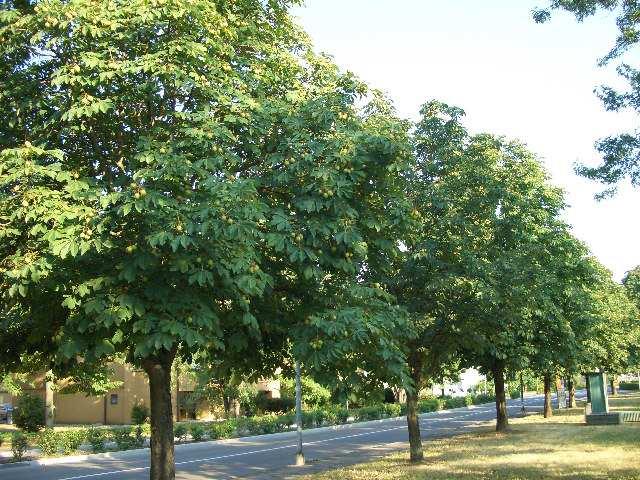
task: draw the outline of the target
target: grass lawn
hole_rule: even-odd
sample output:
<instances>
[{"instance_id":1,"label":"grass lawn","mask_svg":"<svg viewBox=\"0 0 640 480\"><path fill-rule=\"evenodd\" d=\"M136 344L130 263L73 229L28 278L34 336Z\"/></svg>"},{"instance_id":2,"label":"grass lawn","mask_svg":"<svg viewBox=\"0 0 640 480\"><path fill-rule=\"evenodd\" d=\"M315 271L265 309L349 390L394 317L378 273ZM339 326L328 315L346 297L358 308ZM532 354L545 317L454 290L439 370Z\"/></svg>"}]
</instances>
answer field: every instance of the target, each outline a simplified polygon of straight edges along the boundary
<instances>
[{"instance_id":1,"label":"grass lawn","mask_svg":"<svg viewBox=\"0 0 640 480\"><path fill-rule=\"evenodd\" d=\"M523 418L510 420L511 431L506 434L497 434L491 431L491 425L487 424L474 433L441 440L428 441L424 443L426 461L413 467L408 462L408 453L396 454L374 462L337 469L320 474L303 477L308 480L326 480L338 478L342 480L432 480L507 479L513 480L548 479L640 479L640 423L608 426L585 426L583 408L559 411L551 419L545 419L540 415L533 415ZM640 393L622 398L609 398L612 409L630 410L640 408Z\"/></svg>"}]
</instances>

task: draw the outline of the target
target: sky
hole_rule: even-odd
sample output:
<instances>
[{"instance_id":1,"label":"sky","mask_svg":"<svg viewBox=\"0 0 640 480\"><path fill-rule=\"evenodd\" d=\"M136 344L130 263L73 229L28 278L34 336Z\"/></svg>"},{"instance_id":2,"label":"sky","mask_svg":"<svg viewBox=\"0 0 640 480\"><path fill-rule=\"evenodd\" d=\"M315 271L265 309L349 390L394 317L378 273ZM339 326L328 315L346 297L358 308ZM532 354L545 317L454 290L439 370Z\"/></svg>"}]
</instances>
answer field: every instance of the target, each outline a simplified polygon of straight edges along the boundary
<instances>
[{"instance_id":1,"label":"sky","mask_svg":"<svg viewBox=\"0 0 640 480\"><path fill-rule=\"evenodd\" d=\"M597 165L599 158L593 146L597 138L624 131L633 131L639 120L634 115L606 112L593 91L597 85L625 86L615 72L615 63L604 68L598 67L598 59L607 53L617 34L614 12L603 12L579 24L569 13L557 12L550 22L540 25L531 20L531 9L548 4L543 0L306 0L306 5L292 11L314 42L316 50L330 54L341 68L353 72L373 87L381 89L393 100L400 115L416 120L421 105L432 98L463 108L466 112L466 125L472 133L488 132L518 139L526 144L544 162L554 185L564 188L569 206L564 215L575 236L584 241L619 281L626 271L640 264L638 208L640 204L640 190L624 184L613 199L596 201L593 196L604 189L603 185L574 175L573 166L576 162ZM638 55L632 51L624 60L637 63Z\"/></svg>"}]
</instances>

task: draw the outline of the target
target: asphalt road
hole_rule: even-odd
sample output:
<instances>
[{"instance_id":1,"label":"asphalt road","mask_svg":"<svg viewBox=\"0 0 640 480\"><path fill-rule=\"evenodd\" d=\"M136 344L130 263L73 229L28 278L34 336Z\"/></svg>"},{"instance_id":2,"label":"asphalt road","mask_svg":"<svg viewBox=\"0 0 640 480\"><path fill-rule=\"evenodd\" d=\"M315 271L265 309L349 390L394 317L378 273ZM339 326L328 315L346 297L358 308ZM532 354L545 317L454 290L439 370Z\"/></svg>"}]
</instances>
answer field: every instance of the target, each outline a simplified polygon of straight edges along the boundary
<instances>
[{"instance_id":1,"label":"asphalt road","mask_svg":"<svg viewBox=\"0 0 640 480\"><path fill-rule=\"evenodd\" d=\"M296 449L296 436L293 432L255 437L180 445L176 446L176 477L181 480L218 479L281 479L366 461L387 453L408 448L406 422L405 418L348 425L335 428L304 431L304 451L308 464L303 467L292 466ZM149 477L148 449L92 456L88 459L50 465L23 465L17 464L0 466L0 480L141 480ZM437 412L421 416L421 430L423 439L449 436L469 431L495 418L495 406L491 404L473 407ZM542 409L542 396L525 398L528 412ZM520 400L509 401L509 415L514 416L520 415Z\"/></svg>"}]
</instances>

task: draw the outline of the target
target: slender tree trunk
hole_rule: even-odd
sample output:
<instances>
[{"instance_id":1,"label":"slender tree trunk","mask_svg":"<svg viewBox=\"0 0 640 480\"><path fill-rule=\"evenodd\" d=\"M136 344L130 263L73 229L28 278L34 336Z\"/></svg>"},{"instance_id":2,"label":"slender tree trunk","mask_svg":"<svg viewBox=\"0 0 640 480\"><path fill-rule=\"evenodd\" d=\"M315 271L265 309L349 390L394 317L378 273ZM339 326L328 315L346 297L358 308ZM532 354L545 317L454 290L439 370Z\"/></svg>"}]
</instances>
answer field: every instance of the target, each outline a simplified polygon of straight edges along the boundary
<instances>
[{"instance_id":1,"label":"slender tree trunk","mask_svg":"<svg viewBox=\"0 0 640 480\"><path fill-rule=\"evenodd\" d=\"M45 423L47 427L53 428L55 424L55 413L54 398L53 383L52 379L53 375L51 371L48 371L46 375L47 380L45 380Z\"/></svg>"},{"instance_id":2,"label":"slender tree trunk","mask_svg":"<svg viewBox=\"0 0 640 480\"><path fill-rule=\"evenodd\" d=\"M408 364L413 382L413 389L406 389L407 424L408 426L410 450L410 462L415 463L422 461L424 457L418 414L418 397L422 382L422 374L423 360L421 355L416 348L412 348L411 352L408 358Z\"/></svg>"},{"instance_id":3,"label":"slender tree trunk","mask_svg":"<svg viewBox=\"0 0 640 480\"><path fill-rule=\"evenodd\" d=\"M175 351L171 352L164 352L153 358L146 359L143 363L143 367L149 378L151 413L150 417L151 427L151 457L150 480L175 480L175 467L173 421L173 414L171 390L171 369Z\"/></svg>"},{"instance_id":4,"label":"slender tree trunk","mask_svg":"<svg viewBox=\"0 0 640 480\"><path fill-rule=\"evenodd\" d=\"M491 370L494 378L496 411L496 432L505 432L508 428L508 418L505 387L504 376L504 365L498 364Z\"/></svg>"},{"instance_id":5,"label":"slender tree trunk","mask_svg":"<svg viewBox=\"0 0 640 480\"><path fill-rule=\"evenodd\" d=\"M591 403L591 395L590 388L589 379L588 375L585 375L587 396L587 402L590 403Z\"/></svg>"},{"instance_id":6,"label":"slender tree trunk","mask_svg":"<svg viewBox=\"0 0 640 480\"><path fill-rule=\"evenodd\" d=\"M612 375L611 378L610 382L611 392L611 396L616 396L618 392L617 393L616 382L615 376Z\"/></svg>"},{"instance_id":7,"label":"slender tree trunk","mask_svg":"<svg viewBox=\"0 0 640 480\"><path fill-rule=\"evenodd\" d=\"M411 390L406 389L407 421L409 434L410 454L410 462L418 462L422 461L424 456L423 452L417 407L418 401L418 394L417 389Z\"/></svg>"},{"instance_id":8,"label":"slender tree trunk","mask_svg":"<svg viewBox=\"0 0 640 480\"><path fill-rule=\"evenodd\" d=\"M577 406L575 396L576 391L575 384L573 377L568 377L566 382L567 386L568 394L568 408L574 408Z\"/></svg>"},{"instance_id":9,"label":"slender tree trunk","mask_svg":"<svg viewBox=\"0 0 640 480\"><path fill-rule=\"evenodd\" d=\"M553 414L552 409L551 388L552 380L550 375L546 374L544 377L544 418L550 418Z\"/></svg>"}]
</instances>

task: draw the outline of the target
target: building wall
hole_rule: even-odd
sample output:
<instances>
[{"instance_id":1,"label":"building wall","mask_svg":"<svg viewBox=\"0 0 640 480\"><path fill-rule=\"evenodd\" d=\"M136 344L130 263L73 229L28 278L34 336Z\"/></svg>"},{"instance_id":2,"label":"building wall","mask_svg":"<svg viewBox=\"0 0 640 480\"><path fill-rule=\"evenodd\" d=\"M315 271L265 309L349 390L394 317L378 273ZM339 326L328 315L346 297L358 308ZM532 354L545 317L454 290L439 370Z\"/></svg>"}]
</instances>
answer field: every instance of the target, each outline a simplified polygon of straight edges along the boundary
<instances>
[{"instance_id":1,"label":"building wall","mask_svg":"<svg viewBox=\"0 0 640 480\"><path fill-rule=\"evenodd\" d=\"M146 373L130 365L112 364L114 372L113 379L121 381L122 385L102 396L89 396L82 393L63 394L56 391L53 396L55 424L131 424L131 411L134 405L144 405L150 408L149 390L148 379ZM178 412L179 405L177 399L193 391L195 385L188 375L180 375L171 391L174 411L174 419L185 420L185 412ZM280 397L280 385L278 380L264 380L257 383L258 390L267 391L269 396L276 398ZM45 394L43 376L38 376L33 380L34 387L24 387L23 391L36 395L44 400ZM214 418L218 412L214 412L206 405L202 405L197 409L196 418L203 419ZM7 401L0 399L0 403L9 403L16 404L16 398L6 394ZM65 379L57 382L58 389L66 385Z\"/></svg>"}]
</instances>

